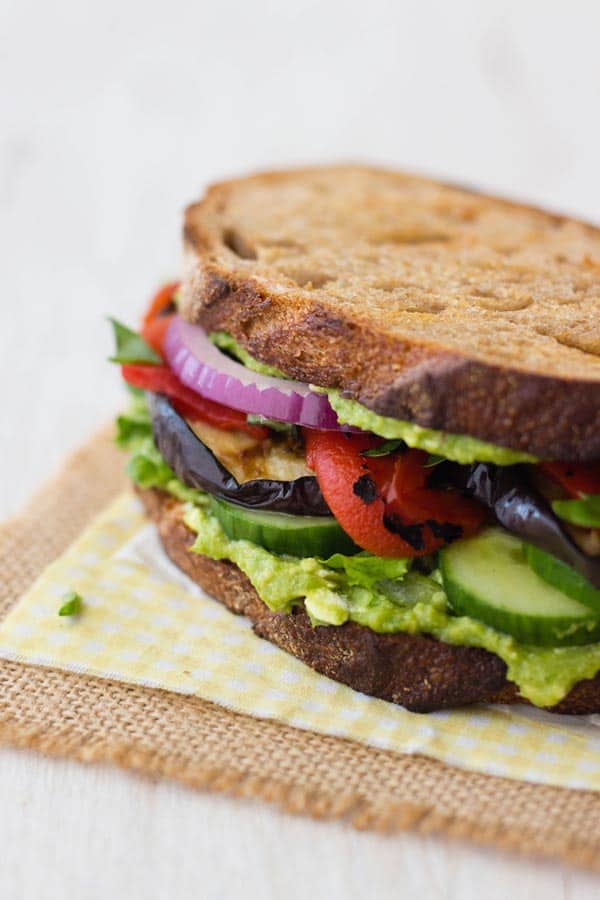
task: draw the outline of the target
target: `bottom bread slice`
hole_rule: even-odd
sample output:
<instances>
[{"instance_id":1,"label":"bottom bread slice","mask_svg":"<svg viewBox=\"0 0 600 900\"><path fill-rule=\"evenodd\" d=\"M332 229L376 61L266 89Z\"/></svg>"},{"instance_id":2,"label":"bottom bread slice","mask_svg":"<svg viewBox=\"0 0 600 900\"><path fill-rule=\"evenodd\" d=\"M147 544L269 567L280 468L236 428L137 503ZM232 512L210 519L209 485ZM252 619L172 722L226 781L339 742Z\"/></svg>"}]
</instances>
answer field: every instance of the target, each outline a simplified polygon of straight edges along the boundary
<instances>
[{"instance_id":1,"label":"bottom bread slice","mask_svg":"<svg viewBox=\"0 0 600 900\"><path fill-rule=\"evenodd\" d=\"M506 679L506 665L498 656L485 650L448 644L426 635L380 634L350 621L341 626L312 626L303 608L297 607L289 614L273 613L259 597L249 580L234 563L216 560L189 551L195 535L183 522L181 502L157 489L137 490L148 516L155 522L164 549L173 562L208 593L234 613L246 616L252 623L254 632L298 658L317 671L356 690L403 706L413 711L424 712L476 703L527 703L518 694L517 687ZM579 682L553 711L562 713L585 714L600 712L600 672L595 678Z\"/></svg>"}]
</instances>

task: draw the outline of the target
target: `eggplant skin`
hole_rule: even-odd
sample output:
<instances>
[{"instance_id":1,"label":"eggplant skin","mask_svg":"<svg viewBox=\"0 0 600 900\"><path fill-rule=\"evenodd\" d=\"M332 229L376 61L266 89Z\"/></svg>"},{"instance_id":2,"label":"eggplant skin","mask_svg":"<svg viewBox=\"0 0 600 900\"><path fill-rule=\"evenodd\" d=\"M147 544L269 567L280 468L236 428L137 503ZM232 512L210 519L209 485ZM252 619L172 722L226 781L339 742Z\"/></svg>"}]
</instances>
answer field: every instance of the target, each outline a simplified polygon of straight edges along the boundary
<instances>
[{"instance_id":1,"label":"eggplant skin","mask_svg":"<svg viewBox=\"0 0 600 900\"><path fill-rule=\"evenodd\" d=\"M531 484L526 466L519 465L502 467L489 463L476 463L468 467L445 463L443 477L450 484L487 506L501 525L525 541L551 554L572 567L596 587L600 588L600 557L590 557L581 550L566 531L546 500Z\"/></svg>"},{"instance_id":2,"label":"eggplant skin","mask_svg":"<svg viewBox=\"0 0 600 900\"><path fill-rule=\"evenodd\" d=\"M194 433L164 395L147 393L148 403L151 415L154 441L164 460L186 486L202 490L240 506L299 515L330 516L330 511L323 497L315 477L305 476L289 481L258 479L241 483L222 465L212 452Z\"/></svg>"}]
</instances>

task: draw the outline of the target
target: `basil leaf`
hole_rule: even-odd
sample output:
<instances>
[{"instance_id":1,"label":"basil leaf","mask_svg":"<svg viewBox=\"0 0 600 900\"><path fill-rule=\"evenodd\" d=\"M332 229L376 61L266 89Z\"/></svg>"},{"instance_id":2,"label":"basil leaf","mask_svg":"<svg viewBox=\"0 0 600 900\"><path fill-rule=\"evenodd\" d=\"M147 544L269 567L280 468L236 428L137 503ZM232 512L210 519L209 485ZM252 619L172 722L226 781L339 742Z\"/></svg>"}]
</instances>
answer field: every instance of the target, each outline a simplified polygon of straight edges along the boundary
<instances>
[{"instance_id":1,"label":"basil leaf","mask_svg":"<svg viewBox=\"0 0 600 900\"><path fill-rule=\"evenodd\" d=\"M399 439L385 441L378 447L363 451L359 454L363 457L376 458L386 456L398 451L403 453L406 449L406 445L404 441Z\"/></svg>"},{"instance_id":2,"label":"basil leaf","mask_svg":"<svg viewBox=\"0 0 600 900\"><path fill-rule=\"evenodd\" d=\"M600 527L600 494L586 495L580 499L566 500L557 500L552 502L552 508L556 515L569 523L584 527Z\"/></svg>"},{"instance_id":3,"label":"basil leaf","mask_svg":"<svg viewBox=\"0 0 600 900\"><path fill-rule=\"evenodd\" d=\"M272 430L282 433L295 434L298 430L296 425L289 423L271 419L257 414L247 414L246 419L248 424L268 427Z\"/></svg>"},{"instance_id":4,"label":"basil leaf","mask_svg":"<svg viewBox=\"0 0 600 900\"><path fill-rule=\"evenodd\" d=\"M148 364L162 364L162 359L154 350L141 336L113 318L109 318L113 330L116 347L116 353L109 361L121 364L133 364L137 363Z\"/></svg>"},{"instance_id":5,"label":"basil leaf","mask_svg":"<svg viewBox=\"0 0 600 900\"><path fill-rule=\"evenodd\" d=\"M435 454L428 454L428 456L424 464L423 464L425 468L433 467L445 461L447 459L443 455Z\"/></svg>"},{"instance_id":6,"label":"basil leaf","mask_svg":"<svg viewBox=\"0 0 600 900\"><path fill-rule=\"evenodd\" d=\"M69 591L63 595L62 600L63 602L58 612L58 616L75 616L81 613L83 605L83 599L79 594L73 591Z\"/></svg>"}]
</instances>

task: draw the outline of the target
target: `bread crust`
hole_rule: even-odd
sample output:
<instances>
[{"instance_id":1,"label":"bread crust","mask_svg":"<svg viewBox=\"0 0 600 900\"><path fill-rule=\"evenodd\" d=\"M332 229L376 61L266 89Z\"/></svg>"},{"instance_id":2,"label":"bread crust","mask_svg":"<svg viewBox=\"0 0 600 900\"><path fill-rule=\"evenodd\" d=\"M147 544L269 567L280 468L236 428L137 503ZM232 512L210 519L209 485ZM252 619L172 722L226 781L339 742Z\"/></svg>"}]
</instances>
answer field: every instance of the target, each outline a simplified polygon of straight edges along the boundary
<instances>
[{"instance_id":1,"label":"bread crust","mask_svg":"<svg viewBox=\"0 0 600 900\"><path fill-rule=\"evenodd\" d=\"M335 388L381 415L410 420L426 427L472 436L539 456L575 460L600 459L600 231L594 227L529 207L382 170L343 167L263 175L213 186L202 201L186 210L184 233L185 261L180 314L209 330L227 329L252 354L296 379ZM422 216L421 225L410 219L401 236L380 244L385 264L369 259L363 232L350 249L365 258L353 275L353 260L337 263L330 257L338 229L340 241L351 239L340 224L323 233L331 248L296 250L303 233L301 225L285 232L288 193L313 178L323 185L343 185L347 179L386 179L410 207L408 214ZM265 212L256 224L236 199L263 195L264 204L272 203L274 224ZM322 285L302 281L300 267L302 259L315 270L329 266L329 276ZM508 245L512 227L520 239L524 247ZM382 270L388 279L388 293L381 286ZM364 284L365 304L356 300ZM360 213L350 207L347 218Z\"/></svg>"},{"instance_id":2,"label":"bread crust","mask_svg":"<svg viewBox=\"0 0 600 900\"><path fill-rule=\"evenodd\" d=\"M251 621L256 634L295 656L317 671L356 690L403 706L414 712L426 712L476 703L528 703L519 696L515 685L506 680L506 665L499 657L485 650L448 644L426 635L379 634L352 622L336 627L312 626L304 610L298 607L289 615L274 613L262 602L248 579L234 563L216 560L189 551L195 536L183 521L181 503L162 491L137 489L147 514L154 522L165 551L173 562L208 593L234 613L245 616ZM578 683L552 711L573 714L588 714L600 712L600 673L595 678Z\"/></svg>"}]
</instances>

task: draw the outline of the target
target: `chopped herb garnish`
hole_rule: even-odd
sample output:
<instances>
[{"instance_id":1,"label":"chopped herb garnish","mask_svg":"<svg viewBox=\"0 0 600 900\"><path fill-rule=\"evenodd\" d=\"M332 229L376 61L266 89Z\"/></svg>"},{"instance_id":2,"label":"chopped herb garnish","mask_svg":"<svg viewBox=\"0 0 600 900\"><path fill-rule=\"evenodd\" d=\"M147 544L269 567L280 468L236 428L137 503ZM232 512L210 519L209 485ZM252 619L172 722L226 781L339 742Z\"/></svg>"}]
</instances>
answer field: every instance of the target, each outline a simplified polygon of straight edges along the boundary
<instances>
[{"instance_id":1,"label":"chopped herb garnish","mask_svg":"<svg viewBox=\"0 0 600 900\"><path fill-rule=\"evenodd\" d=\"M163 360L141 336L113 318L109 318L110 323L112 324L116 347L115 355L109 361L121 364L160 364Z\"/></svg>"},{"instance_id":2,"label":"chopped herb garnish","mask_svg":"<svg viewBox=\"0 0 600 900\"><path fill-rule=\"evenodd\" d=\"M249 425L265 426L277 432L295 434L297 431L297 427L291 423L284 422L272 419L256 414L248 414L246 418Z\"/></svg>"},{"instance_id":3,"label":"chopped herb garnish","mask_svg":"<svg viewBox=\"0 0 600 900\"><path fill-rule=\"evenodd\" d=\"M402 453L406 450L406 445L404 441L400 439L393 440L387 440L377 447L362 451L360 455L364 457L373 458L386 456L398 451Z\"/></svg>"},{"instance_id":4,"label":"chopped herb garnish","mask_svg":"<svg viewBox=\"0 0 600 900\"><path fill-rule=\"evenodd\" d=\"M81 596L74 591L69 591L63 595L62 600L63 601L58 613L59 616L71 617L79 615L81 613L83 606L83 600Z\"/></svg>"},{"instance_id":5,"label":"chopped herb garnish","mask_svg":"<svg viewBox=\"0 0 600 900\"><path fill-rule=\"evenodd\" d=\"M446 457L436 454L428 454L428 456L424 464L423 464L425 468L433 467L445 461Z\"/></svg>"}]
</instances>

